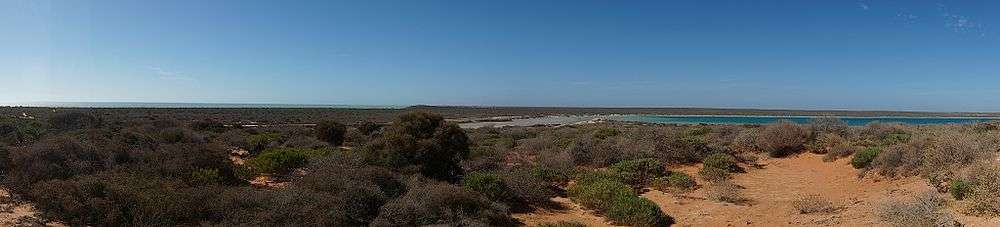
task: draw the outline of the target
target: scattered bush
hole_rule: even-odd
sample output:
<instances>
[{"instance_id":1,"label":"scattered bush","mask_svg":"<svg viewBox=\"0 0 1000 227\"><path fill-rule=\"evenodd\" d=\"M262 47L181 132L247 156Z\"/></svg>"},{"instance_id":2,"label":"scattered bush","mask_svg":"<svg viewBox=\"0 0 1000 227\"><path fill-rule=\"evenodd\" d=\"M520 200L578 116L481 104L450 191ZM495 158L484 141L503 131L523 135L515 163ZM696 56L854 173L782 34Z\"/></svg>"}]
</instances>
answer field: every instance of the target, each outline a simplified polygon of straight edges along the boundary
<instances>
[{"instance_id":1,"label":"scattered bush","mask_svg":"<svg viewBox=\"0 0 1000 227\"><path fill-rule=\"evenodd\" d=\"M339 146L344 143L345 134L347 130L346 126L335 121L330 120L326 120L319 123L314 127L315 135L319 140L327 142L334 146Z\"/></svg>"},{"instance_id":2,"label":"scattered bush","mask_svg":"<svg viewBox=\"0 0 1000 227\"><path fill-rule=\"evenodd\" d=\"M295 168L299 168L307 164L309 158L326 155L327 151L321 150L304 149L298 148L279 148L267 150L262 153L248 162L256 170L263 173L285 173Z\"/></svg>"},{"instance_id":3,"label":"scattered bush","mask_svg":"<svg viewBox=\"0 0 1000 227\"><path fill-rule=\"evenodd\" d=\"M256 154L269 148L276 146L281 138L280 134L272 133L260 133L247 136L247 142L249 145L248 151L252 153L252 154Z\"/></svg>"},{"instance_id":4,"label":"scattered bush","mask_svg":"<svg viewBox=\"0 0 1000 227\"><path fill-rule=\"evenodd\" d=\"M807 136L807 132L794 123L784 122L779 123L766 126L759 135L757 139L757 146L765 151L772 157L783 157L800 151L805 143Z\"/></svg>"},{"instance_id":5,"label":"scattered bush","mask_svg":"<svg viewBox=\"0 0 1000 227\"><path fill-rule=\"evenodd\" d=\"M162 143L199 143L204 141L204 138L196 133L188 129L184 128L173 127L164 129L159 133L159 138Z\"/></svg>"},{"instance_id":6,"label":"scattered bush","mask_svg":"<svg viewBox=\"0 0 1000 227\"><path fill-rule=\"evenodd\" d=\"M995 216L1000 215L1000 163L995 162L986 162L973 166L970 175L973 182L971 193L965 197L970 201L969 213L980 215L988 215Z\"/></svg>"},{"instance_id":7,"label":"scattered bush","mask_svg":"<svg viewBox=\"0 0 1000 227\"><path fill-rule=\"evenodd\" d=\"M949 185L949 191L952 196L957 200L963 200L970 192L972 188L968 182L958 179L956 179L951 181L948 185Z\"/></svg>"},{"instance_id":8,"label":"scattered bush","mask_svg":"<svg viewBox=\"0 0 1000 227\"><path fill-rule=\"evenodd\" d=\"M728 170L716 168L703 168L697 173L705 180L711 182L716 182L725 181L731 179L731 174Z\"/></svg>"},{"instance_id":9,"label":"scattered bush","mask_svg":"<svg viewBox=\"0 0 1000 227\"><path fill-rule=\"evenodd\" d=\"M492 173L480 172L476 171L474 172L470 172L463 178L461 182L464 187L483 194L485 196L495 201L499 201L508 198L508 190L500 176L496 174Z\"/></svg>"},{"instance_id":10,"label":"scattered bush","mask_svg":"<svg viewBox=\"0 0 1000 227\"><path fill-rule=\"evenodd\" d=\"M652 185L659 190L664 191L672 190L687 191L691 190L697 185L695 180L689 175L682 172L671 172L668 176L655 179Z\"/></svg>"},{"instance_id":11,"label":"scattered bush","mask_svg":"<svg viewBox=\"0 0 1000 227\"><path fill-rule=\"evenodd\" d=\"M674 223L673 219L662 212L657 204L647 199L636 196L617 197L615 202L611 203L609 207L606 208L605 215L616 223L632 226L669 226Z\"/></svg>"},{"instance_id":12,"label":"scattered bush","mask_svg":"<svg viewBox=\"0 0 1000 227\"><path fill-rule=\"evenodd\" d=\"M409 189L404 195L391 201L382 207L371 226L399 226L448 225L503 226L512 225L513 221L510 217L506 207L502 205L494 203L474 192L445 183L430 182Z\"/></svg>"},{"instance_id":13,"label":"scattered bush","mask_svg":"<svg viewBox=\"0 0 1000 227\"><path fill-rule=\"evenodd\" d=\"M733 172L733 171L737 170L738 166L736 164L735 158L731 155L719 153L714 154L710 155L703 160L703 168L715 168L725 170L729 172Z\"/></svg>"},{"instance_id":14,"label":"scattered bush","mask_svg":"<svg viewBox=\"0 0 1000 227\"><path fill-rule=\"evenodd\" d=\"M102 120L92 115L86 113L78 112L66 112L64 113L59 113L52 116L48 119L49 126L54 129L59 130L75 130L80 129L93 128L101 126Z\"/></svg>"},{"instance_id":15,"label":"scattered bush","mask_svg":"<svg viewBox=\"0 0 1000 227\"><path fill-rule=\"evenodd\" d=\"M370 162L402 169L409 168L416 168L425 176L440 180L453 181L457 180L462 170L458 163L469 154L468 138L464 131L457 126L446 122L441 116L420 112L412 112L399 117L396 123L386 128L381 138L366 146L365 151Z\"/></svg>"},{"instance_id":16,"label":"scattered bush","mask_svg":"<svg viewBox=\"0 0 1000 227\"><path fill-rule=\"evenodd\" d=\"M605 175L599 173L597 174L587 174L577 179L576 184L570 186L567 191L570 198L583 206L605 213L608 218L616 223L634 226L668 226L673 223L672 218L662 213L658 206L646 199L640 197L632 190L630 186Z\"/></svg>"},{"instance_id":17,"label":"scattered bush","mask_svg":"<svg viewBox=\"0 0 1000 227\"><path fill-rule=\"evenodd\" d=\"M665 173L664 165L655 159L645 158L647 159L641 159L622 161L615 164L609 167L610 170L619 175L620 179L625 183L633 186L634 187L641 187L649 183L653 179L664 175Z\"/></svg>"},{"instance_id":18,"label":"scattered bush","mask_svg":"<svg viewBox=\"0 0 1000 227\"><path fill-rule=\"evenodd\" d=\"M809 124L809 127L813 135L831 134L840 136L844 136L848 135L849 130L849 126L845 122L838 118L834 117L819 117L811 120Z\"/></svg>"},{"instance_id":19,"label":"scattered bush","mask_svg":"<svg viewBox=\"0 0 1000 227\"><path fill-rule=\"evenodd\" d=\"M512 196L506 201L510 202L534 204L547 203L551 197L556 195L552 188L552 185L543 178L526 169L517 169L503 172L500 175L508 192Z\"/></svg>"},{"instance_id":20,"label":"scattered bush","mask_svg":"<svg viewBox=\"0 0 1000 227\"><path fill-rule=\"evenodd\" d=\"M903 227L922 226L960 226L948 212L940 211L943 201L933 192L928 192L917 197L911 200L895 201L884 204L879 212L879 217L884 221L895 226Z\"/></svg>"},{"instance_id":21,"label":"scattered bush","mask_svg":"<svg viewBox=\"0 0 1000 227\"><path fill-rule=\"evenodd\" d=\"M848 157L855 153L856 150L860 150L861 148L852 145L848 143L842 143L834 146L823 156L823 161L829 162L834 161L840 158Z\"/></svg>"},{"instance_id":22,"label":"scattered bush","mask_svg":"<svg viewBox=\"0 0 1000 227\"><path fill-rule=\"evenodd\" d=\"M817 195L809 195L800 197L792 202L794 208L801 214L824 213L831 213L837 210L835 206L829 201Z\"/></svg>"},{"instance_id":23,"label":"scattered bush","mask_svg":"<svg viewBox=\"0 0 1000 227\"><path fill-rule=\"evenodd\" d=\"M9 145L20 146L29 145L39 140L44 132L44 128L41 123L33 120L13 119L9 119L0 117L0 145L5 143Z\"/></svg>"},{"instance_id":24,"label":"scattered bush","mask_svg":"<svg viewBox=\"0 0 1000 227\"><path fill-rule=\"evenodd\" d=\"M871 162L878 156L881 151L881 148L875 147L869 147L860 152L856 153L851 161L852 166L857 169L867 168Z\"/></svg>"},{"instance_id":25,"label":"scattered bush","mask_svg":"<svg viewBox=\"0 0 1000 227\"><path fill-rule=\"evenodd\" d=\"M202 119L204 120L199 120L191 123L190 126L192 129L200 131L207 131L220 132L225 131L225 125L221 122L217 121L214 119Z\"/></svg>"},{"instance_id":26,"label":"scattered bush","mask_svg":"<svg viewBox=\"0 0 1000 227\"><path fill-rule=\"evenodd\" d=\"M14 190L27 189L29 185L46 180L59 179L68 179L76 175L87 174L105 169L106 155L88 144L83 144L73 138L65 137L55 137L38 142L28 149L14 149L9 153L10 165L10 171L5 180L12 184Z\"/></svg>"},{"instance_id":27,"label":"scattered bush","mask_svg":"<svg viewBox=\"0 0 1000 227\"><path fill-rule=\"evenodd\" d=\"M722 202L727 202L737 204L748 202L749 200L743 196L738 185L735 184L729 180L719 180L712 183L708 185L708 191L706 195L709 199Z\"/></svg>"},{"instance_id":28,"label":"scattered bush","mask_svg":"<svg viewBox=\"0 0 1000 227\"><path fill-rule=\"evenodd\" d=\"M810 150L814 153L821 154L825 154L831 151L835 147L848 142L844 138L837 134L829 133L823 133L812 142L810 146Z\"/></svg>"},{"instance_id":29,"label":"scattered bush","mask_svg":"<svg viewBox=\"0 0 1000 227\"><path fill-rule=\"evenodd\" d=\"M622 132L617 129L611 128L602 128L595 130L593 133L593 137L599 139L606 139L610 137L618 136L618 135Z\"/></svg>"}]
</instances>

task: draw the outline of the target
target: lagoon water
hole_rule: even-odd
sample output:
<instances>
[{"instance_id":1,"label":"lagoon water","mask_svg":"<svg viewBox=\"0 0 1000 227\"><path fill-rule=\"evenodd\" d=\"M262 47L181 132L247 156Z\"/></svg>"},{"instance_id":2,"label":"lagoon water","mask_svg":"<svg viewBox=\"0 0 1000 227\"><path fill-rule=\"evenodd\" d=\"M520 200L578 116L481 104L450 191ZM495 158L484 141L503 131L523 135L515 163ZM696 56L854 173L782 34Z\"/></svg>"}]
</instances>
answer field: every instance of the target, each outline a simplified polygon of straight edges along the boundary
<instances>
[{"instance_id":1,"label":"lagoon water","mask_svg":"<svg viewBox=\"0 0 1000 227\"><path fill-rule=\"evenodd\" d=\"M676 124L772 124L781 121L789 121L802 124L807 123L818 117L812 116L703 116L656 115L622 115L608 118L614 120L653 123ZM1000 118L966 117L837 117L849 125L854 126L862 126L872 122L893 123L899 123L919 125L936 124L972 124L981 122L998 121Z\"/></svg>"}]
</instances>

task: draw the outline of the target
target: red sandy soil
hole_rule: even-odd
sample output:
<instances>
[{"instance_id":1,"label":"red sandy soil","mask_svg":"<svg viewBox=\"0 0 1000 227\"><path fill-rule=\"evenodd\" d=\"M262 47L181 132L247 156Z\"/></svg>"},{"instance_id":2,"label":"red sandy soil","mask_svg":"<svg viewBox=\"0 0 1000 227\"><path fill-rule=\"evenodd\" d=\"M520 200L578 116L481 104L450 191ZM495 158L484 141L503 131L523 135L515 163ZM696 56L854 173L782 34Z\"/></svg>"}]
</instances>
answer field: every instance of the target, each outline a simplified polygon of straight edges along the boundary
<instances>
[{"instance_id":1,"label":"red sandy soil","mask_svg":"<svg viewBox=\"0 0 1000 227\"><path fill-rule=\"evenodd\" d=\"M934 190L925 180L915 177L891 180L881 180L876 176L858 177L858 170L853 169L846 158L833 162L822 162L822 155L802 154L794 157L762 160L760 168L747 167L747 173L734 174L734 182L743 188L740 192L751 201L747 204L734 204L709 200L705 195L707 190L704 186L688 193L668 193L652 190L641 195L658 204L664 212L675 218L678 226L888 226L877 218L878 209L883 203ZM558 198L554 200L568 208L559 210L542 210L527 214L515 214L514 216L529 226L547 222L566 221L576 221L592 226L609 226L604 219L564 198ZM833 203L838 209L831 213L801 214L791 205L794 200L807 195L817 195ZM1000 218L989 218L973 217L954 213L960 222L968 226L1000 226ZM695 176L699 166L683 166L675 169Z\"/></svg>"},{"instance_id":2,"label":"red sandy soil","mask_svg":"<svg viewBox=\"0 0 1000 227\"><path fill-rule=\"evenodd\" d=\"M34 208L31 204L18 201L13 198L6 189L0 188L0 226L66 226L57 222L48 222L41 218L39 211Z\"/></svg>"}]
</instances>

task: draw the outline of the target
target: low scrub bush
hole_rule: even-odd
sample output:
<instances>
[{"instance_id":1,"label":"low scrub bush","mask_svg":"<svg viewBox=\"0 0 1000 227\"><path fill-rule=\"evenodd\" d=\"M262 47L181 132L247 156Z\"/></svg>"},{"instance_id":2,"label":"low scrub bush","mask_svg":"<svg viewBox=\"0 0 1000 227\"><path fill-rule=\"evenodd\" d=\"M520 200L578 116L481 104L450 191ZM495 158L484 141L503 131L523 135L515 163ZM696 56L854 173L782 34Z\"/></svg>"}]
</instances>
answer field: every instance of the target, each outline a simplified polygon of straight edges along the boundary
<instances>
[{"instance_id":1,"label":"low scrub bush","mask_svg":"<svg viewBox=\"0 0 1000 227\"><path fill-rule=\"evenodd\" d=\"M266 132L264 133L252 134L247 137L247 142L249 145L249 149L248 149L251 153L256 154L267 149L278 145L280 141L281 137L279 134Z\"/></svg>"},{"instance_id":2,"label":"low scrub bush","mask_svg":"<svg viewBox=\"0 0 1000 227\"><path fill-rule=\"evenodd\" d=\"M322 156L328 153L326 150L318 150L295 148L277 148L265 151L247 162L256 170L263 173L285 173L295 168L303 167L307 163L309 158L312 157Z\"/></svg>"},{"instance_id":3,"label":"low scrub bush","mask_svg":"<svg viewBox=\"0 0 1000 227\"><path fill-rule=\"evenodd\" d=\"M703 168L697 173L705 180L711 182L716 182L725 181L731 179L731 174L728 170L716 168Z\"/></svg>"},{"instance_id":4,"label":"low scrub bush","mask_svg":"<svg viewBox=\"0 0 1000 227\"><path fill-rule=\"evenodd\" d=\"M740 187L731 181L729 180L719 180L721 181L716 181L708 185L708 191L706 195L709 199L721 202L727 202L737 204L748 202L749 200L743 196L743 195L740 191Z\"/></svg>"},{"instance_id":5,"label":"low scrub bush","mask_svg":"<svg viewBox=\"0 0 1000 227\"><path fill-rule=\"evenodd\" d=\"M612 137L617 136L622 133L621 132L620 130L613 128L599 128L593 132L593 137L599 139L606 139Z\"/></svg>"},{"instance_id":6,"label":"low scrub bush","mask_svg":"<svg viewBox=\"0 0 1000 227\"><path fill-rule=\"evenodd\" d=\"M823 133L813 141L810 145L810 151L814 153L821 154L825 154L830 152L834 147L847 142L843 137L837 134L829 133Z\"/></svg>"},{"instance_id":7,"label":"low scrub bush","mask_svg":"<svg viewBox=\"0 0 1000 227\"><path fill-rule=\"evenodd\" d=\"M462 186L471 190L478 192L495 201L499 201L508 198L508 190L504 182L498 174L476 171L467 173L462 180Z\"/></svg>"},{"instance_id":8,"label":"low scrub bush","mask_svg":"<svg viewBox=\"0 0 1000 227\"><path fill-rule=\"evenodd\" d=\"M873 160L878 156L881 151L881 148L875 147L869 147L855 154L851 161L852 166L857 169L867 168Z\"/></svg>"},{"instance_id":9,"label":"low scrub bush","mask_svg":"<svg viewBox=\"0 0 1000 227\"><path fill-rule=\"evenodd\" d=\"M322 141L329 143L334 146L339 146L344 143L345 135L347 130L346 126L335 121L330 120L326 120L319 123L314 127L315 133L316 138Z\"/></svg>"},{"instance_id":10,"label":"low scrub bush","mask_svg":"<svg viewBox=\"0 0 1000 227\"><path fill-rule=\"evenodd\" d=\"M836 207L829 201L824 198L817 195L809 195L800 197L792 202L793 207L801 214L824 213L831 213L836 211Z\"/></svg>"},{"instance_id":11,"label":"low scrub bush","mask_svg":"<svg viewBox=\"0 0 1000 227\"><path fill-rule=\"evenodd\" d=\"M91 128L95 128L102 125L102 120L95 116L87 113L77 112L64 112L52 115L48 120L49 125L52 129L61 130L73 130Z\"/></svg>"},{"instance_id":12,"label":"low scrub bush","mask_svg":"<svg viewBox=\"0 0 1000 227\"><path fill-rule=\"evenodd\" d=\"M823 161L827 162L831 162L841 158L849 157L855 153L855 151L859 150L862 148L846 143L842 143L834 146L823 156Z\"/></svg>"},{"instance_id":13,"label":"low scrub bush","mask_svg":"<svg viewBox=\"0 0 1000 227\"><path fill-rule=\"evenodd\" d=\"M10 160L10 169L5 181L11 183L14 190L25 189L31 184L42 181L56 179L68 179L74 176L96 172L105 169L107 154L88 144L84 144L73 138L67 137L55 137L41 141L26 149L12 149L8 155Z\"/></svg>"},{"instance_id":14,"label":"low scrub bush","mask_svg":"<svg viewBox=\"0 0 1000 227\"><path fill-rule=\"evenodd\" d=\"M972 167L971 176L973 182L971 193L967 197L970 202L969 212L974 214L995 216L1000 215L1000 163L994 162L981 163Z\"/></svg>"},{"instance_id":15,"label":"low scrub bush","mask_svg":"<svg viewBox=\"0 0 1000 227\"><path fill-rule=\"evenodd\" d=\"M657 178L652 184L656 189L663 191L675 190L682 191L688 191L694 189L697 185L696 181L689 175L685 173L681 172L672 172L665 177Z\"/></svg>"},{"instance_id":16,"label":"low scrub bush","mask_svg":"<svg viewBox=\"0 0 1000 227\"><path fill-rule=\"evenodd\" d=\"M32 120L16 119L11 119L0 117L0 145L5 143L9 145L20 146L29 145L39 140L42 136L45 130L43 126L40 122Z\"/></svg>"},{"instance_id":17,"label":"low scrub bush","mask_svg":"<svg viewBox=\"0 0 1000 227\"><path fill-rule=\"evenodd\" d=\"M844 136L848 135L850 127L845 122L838 118L834 117L818 117L811 120L808 126L812 133L814 135L831 134L840 136Z\"/></svg>"},{"instance_id":18,"label":"low scrub bush","mask_svg":"<svg viewBox=\"0 0 1000 227\"><path fill-rule=\"evenodd\" d=\"M612 172L617 173L624 182L635 187L641 187L648 184L653 179L664 175L666 171L663 164L657 160L649 158L644 159L628 160L616 163L609 167Z\"/></svg>"},{"instance_id":19,"label":"low scrub bush","mask_svg":"<svg viewBox=\"0 0 1000 227\"><path fill-rule=\"evenodd\" d=\"M703 160L703 168L715 168L729 171L730 172L737 170L738 166L737 167L736 161L734 157L730 155L721 153L717 153L710 155Z\"/></svg>"},{"instance_id":20,"label":"low scrub bush","mask_svg":"<svg viewBox=\"0 0 1000 227\"><path fill-rule=\"evenodd\" d=\"M966 181L959 179L955 179L948 183L948 187L949 186L948 190L951 195L957 200L963 200L970 193L972 189L972 185Z\"/></svg>"},{"instance_id":21,"label":"low scrub bush","mask_svg":"<svg viewBox=\"0 0 1000 227\"><path fill-rule=\"evenodd\" d=\"M466 189L444 183L430 182L422 185L416 185L411 188L402 196L391 201L382 207L371 226L412 226L435 225L486 226L508 226L513 224L506 206L492 202L476 193Z\"/></svg>"},{"instance_id":22,"label":"low scrub bush","mask_svg":"<svg viewBox=\"0 0 1000 227\"><path fill-rule=\"evenodd\" d=\"M802 150L807 138L807 132L799 126L793 123L785 122L769 125L764 128L758 136L757 141L757 146L773 157L783 157L798 152Z\"/></svg>"},{"instance_id":23,"label":"low scrub bush","mask_svg":"<svg viewBox=\"0 0 1000 227\"><path fill-rule=\"evenodd\" d=\"M421 112L411 112L400 116L394 124L383 129L381 137L376 139L362 149L367 158L367 162L399 169L415 169L425 176L435 179L453 182L457 181L462 172L460 161L469 155L469 139L463 130L456 125L446 122L442 116Z\"/></svg>"},{"instance_id":24,"label":"low scrub bush","mask_svg":"<svg viewBox=\"0 0 1000 227\"><path fill-rule=\"evenodd\" d=\"M616 223L632 226L670 226L673 222L672 218L663 213L657 204L647 199L636 196L618 197L610 206L606 208L605 214L608 218Z\"/></svg>"},{"instance_id":25,"label":"low scrub bush","mask_svg":"<svg viewBox=\"0 0 1000 227\"><path fill-rule=\"evenodd\" d=\"M879 217L884 221L894 226L904 227L923 226L960 226L948 212L941 210L944 201L933 192L928 192L909 200L904 200L892 201L882 205L879 211Z\"/></svg>"},{"instance_id":26,"label":"low scrub bush","mask_svg":"<svg viewBox=\"0 0 1000 227\"><path fill-rule=\"evenodd\" d=\"M633 191L631 187L610 177L603 177L599 174L593 174L578 178L577 183L569 187L567 192L571 199L585 207L596 210L605 214L607 218L616 223L634 226L669 226L673 222L671 218L663 213L656 204L646 199L640 197Z\"/></svg>"},{"instance_id":27,"label":"low scrub bush","mask_svg":"<svg viewBox=\"0 0 1000 227\"><path fill-rule=\"evenodd\" d=\"M541 176L534 174L531 170L525 169L516 169L503 172L500 175L508 192L511 196L508 201L510 202L535 204L548 202L550 198L556 195L552 188L552 184L548 182Z\"/></svg>"}]
</instances>

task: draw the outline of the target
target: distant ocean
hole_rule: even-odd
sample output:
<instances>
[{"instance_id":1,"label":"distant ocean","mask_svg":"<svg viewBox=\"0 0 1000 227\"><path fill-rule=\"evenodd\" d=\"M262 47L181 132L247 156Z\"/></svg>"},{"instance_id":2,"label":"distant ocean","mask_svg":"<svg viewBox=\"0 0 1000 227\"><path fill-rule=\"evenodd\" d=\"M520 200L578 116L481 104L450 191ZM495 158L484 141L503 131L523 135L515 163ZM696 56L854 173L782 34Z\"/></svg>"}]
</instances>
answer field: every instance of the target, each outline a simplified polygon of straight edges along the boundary
<instances>
[{"instance_id":1,"label":"distant ocean","mask_svg":"<svg viewBox=\"0 0 1000 227\"><path fill-rule=\"evenodd\" d=\"M360 105L334 105L312 104L262 104L240 103L161 103L139 102L31 102L29 103L0 103L0 106L15 106L38 107L53 107L76 108L331 108L354 109L401 109L407 106Z\"/></svg>"},{"instance_id":2,"label":"distant ocean","mask_svg":"<svg viewBox=\"0 0 1000 227\"><path fill-rule=\"evenodd\" d=\"M721 115L711 116L657 115L623 115L610 118L615 120L652 123L677 124L735 124L739 125L744 124L771 124L783 121L788 121L801 124L808 123L818 117L812 116L725 116ZM983 122L998 121L1000 118L970 117L897 117L893 116L879 117L852 117L840 116L839 118L847 124L853 126L862 126L872 122L893 123L898 123L918 125L945 124L971 124Z\"/></svg>"}]
</instances>

